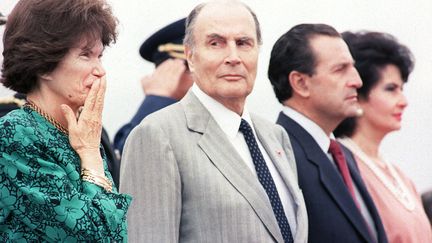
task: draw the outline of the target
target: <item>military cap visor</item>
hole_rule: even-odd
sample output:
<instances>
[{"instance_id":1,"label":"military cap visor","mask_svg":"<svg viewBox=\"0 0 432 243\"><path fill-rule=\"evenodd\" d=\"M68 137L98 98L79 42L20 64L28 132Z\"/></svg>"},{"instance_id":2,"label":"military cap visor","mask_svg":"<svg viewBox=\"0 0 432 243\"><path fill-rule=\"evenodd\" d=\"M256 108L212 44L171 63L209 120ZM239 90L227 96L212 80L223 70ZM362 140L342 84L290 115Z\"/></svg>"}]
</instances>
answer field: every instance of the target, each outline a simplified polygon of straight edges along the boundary
<instances>
[{"instance_id":1,"label":"military cap visor","mask_svg":"<svg viewBox=\"0 0 432 243\"><path fill-rule=\"evenodd\" d=\"M7 17L5 16L0 12L0 25L2 25L6 24L7 20Z\"/></svg>"},{"instance_id":2,"label":"military cap visor","mask_svg":"<svg viewBox=\"0 0 432 243\"><path fill-rule=\"evenodd\" d=\"M185 59L183 41L185 33L185 17L168 25L158 31L149 37L141 46L139 51L141 56L146 60L155 63L156 66L169 58L174 58Z\"/></svg>"}]
</instances>

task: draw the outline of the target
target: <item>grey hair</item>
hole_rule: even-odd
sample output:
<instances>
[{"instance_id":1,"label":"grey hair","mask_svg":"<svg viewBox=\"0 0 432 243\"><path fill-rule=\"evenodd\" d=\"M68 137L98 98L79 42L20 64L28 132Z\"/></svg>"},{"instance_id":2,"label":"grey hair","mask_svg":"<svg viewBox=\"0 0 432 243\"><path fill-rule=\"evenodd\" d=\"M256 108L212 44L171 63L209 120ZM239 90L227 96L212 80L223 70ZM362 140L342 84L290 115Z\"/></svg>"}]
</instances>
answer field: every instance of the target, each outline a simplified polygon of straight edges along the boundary
<instances>
[{"instance_id":1,"label":"grey hair","mask_svg":"<svg viewBox=\"0 0 432 243\"><path fill-rule=\"evenodd\" d=\"M185 37L183 41L184 45L193 48L195 44L193 36L193 34L196 22L197 17L201 11L208 3L207 1L206 3L202 3L198 5L191 11L186 20L185 25ZM242 2L240 2L250 13L252 15L255 25L256 32L258 45L262 45L262 37L260 24L256 15L254 11L247 5Z\"/></svg>"}]
</instances>

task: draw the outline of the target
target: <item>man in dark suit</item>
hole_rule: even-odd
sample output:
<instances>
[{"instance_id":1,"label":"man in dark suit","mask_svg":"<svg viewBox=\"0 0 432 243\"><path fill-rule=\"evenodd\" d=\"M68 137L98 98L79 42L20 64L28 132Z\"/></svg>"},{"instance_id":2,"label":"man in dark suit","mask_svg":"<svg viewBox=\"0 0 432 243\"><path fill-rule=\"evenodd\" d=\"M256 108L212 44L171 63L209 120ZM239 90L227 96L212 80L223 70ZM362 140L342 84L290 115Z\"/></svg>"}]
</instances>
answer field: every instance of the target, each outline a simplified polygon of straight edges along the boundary
<instances>
[{"instance_id":1,"label":"man in dark suit","mask_svg":"<svg viewBox=\"0 0 432 243\"><path fill-rule=\"evenodd\" d=\"M388 242L379 216L360 176L352 155L338 144L334 139L332 132L344 118L357 115L361 111L358 106L356 90L363 84L354 66L354 62L347 46L337 31L330 26L322 24L302 24L294 27L286 33L275 43L271 55L268 74L277 97L284 107L278 118L277 123L283 126L288 133L291 141L298 169L299 185L303 192L308 213L309 229L309 242ZM335 148L339 149L339 153L332 152Z\"/></svg>"},{"instance_id":2,"label":"man in dark suit","mask_svg":"<svg viewBox=\"0 0 432 243\"><path fill-rule=\"evenodd\" d=\"M432 227L432 190L430 190L425 192L421 194L422 202L424 208Z\"/></svg>"},{"instance_id":3,"label":"man in dark suit","mask_svg":"<svg viewBox=\"0 0 432 243\"><path fill-rule=\"evenodd\" d=\"M130 121L121 127L114 137L114 147L121 155L127 137L134 127L138 125L146 116L169 105L173 104L182 98L190 88L193 82L186 64L184 52L183 39L185 35L185 17L162 28L145 40L141 46L139 52L144 59L155 64L156 68L153 73L142 78L142 87L146 96L136 113Z\"/></svg>"}]
</instances>

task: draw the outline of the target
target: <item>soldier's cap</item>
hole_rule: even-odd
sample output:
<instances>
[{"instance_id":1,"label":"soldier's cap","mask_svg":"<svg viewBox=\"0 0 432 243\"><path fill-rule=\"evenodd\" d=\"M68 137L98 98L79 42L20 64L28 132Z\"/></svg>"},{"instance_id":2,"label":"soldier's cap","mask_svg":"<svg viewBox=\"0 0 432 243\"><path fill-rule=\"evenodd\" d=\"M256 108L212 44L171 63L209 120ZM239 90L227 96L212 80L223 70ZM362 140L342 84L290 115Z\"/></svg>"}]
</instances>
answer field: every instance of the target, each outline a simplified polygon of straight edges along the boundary
<instances>
[{"instance_id":1,"label":"soldier's cap","mask_svg":"<svg viewBox=\"0 0 432 243\"><path fill-rule=\"evenodd\" d=\"M185 34L185 22L186 18L182 18L166 26L155 33L148 38L141 46L139 52L144 59L154 63L157 66L164 61L170 58L186 59L184 52L184 48L183 41Z\"/></svg>"},{"instance_id":2,"label":"soldier's cap","mask_svg":"<svg viewBox=\"0 0 432 243\"><path fill-rule=\"evenodd\" d=\"M7 17L5 16L0 12L0 25L2 25L6 24L7 20Z\"/></svg>"}]
</instances>

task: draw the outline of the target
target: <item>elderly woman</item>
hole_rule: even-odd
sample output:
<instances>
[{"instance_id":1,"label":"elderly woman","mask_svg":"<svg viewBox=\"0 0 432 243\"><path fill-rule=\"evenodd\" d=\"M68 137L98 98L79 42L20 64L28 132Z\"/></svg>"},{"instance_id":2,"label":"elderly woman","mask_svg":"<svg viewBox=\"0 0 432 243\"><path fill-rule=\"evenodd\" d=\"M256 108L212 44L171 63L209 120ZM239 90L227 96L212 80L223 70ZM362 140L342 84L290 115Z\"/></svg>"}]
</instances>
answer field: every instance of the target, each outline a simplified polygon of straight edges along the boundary
<instances>
[{"instance_id":1,"label":"elderly woman","mask_svg":"<svg viewBox=\"0 0 432 243\"><path fill-rule=\"evenodd\" d=\"M379 148L383 139L388 133L400 129L403 112L407 105L407 101L403 93L403 88L413 67L413 60L411 52L404 46L398 43L394 37L388 34L373 32L362 32L358 33L344 32L343 37L348 45L356 63L356 67L363 81L363 86L358 90L359 104L363 112L362 116L345 120L335 131L335 136L346 136L340 141L353 152L364 180L380 214L389 242L432 242L432 233L419 196L413 184L397 167L386 161L379 155Z\"/></svg>"},{"instance_id":2,"label":"elderly woman","mask_svg":"<svg viewBox=\"0 0 432 243\"><path fill-rule=\"evenodd\" d=\"M4 35L4 58L1 82L8 88L27 95L27 104L22 108L11 112L0 119L0 241L65 241L69 242L84 241L127 241L127 233L125 217L131 198L127 195L119 194L113 185L112 178L107 169L105 155L101 147L101 119L104 95L106 85L105 72L101 64L101 57L105 46L109 45L116 37L116 21L109 7L104 0L20 0L9 16Z\"/></svg>"}]
</instances>

